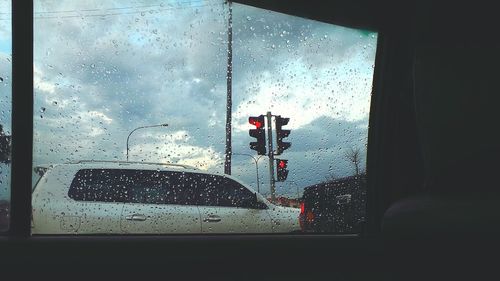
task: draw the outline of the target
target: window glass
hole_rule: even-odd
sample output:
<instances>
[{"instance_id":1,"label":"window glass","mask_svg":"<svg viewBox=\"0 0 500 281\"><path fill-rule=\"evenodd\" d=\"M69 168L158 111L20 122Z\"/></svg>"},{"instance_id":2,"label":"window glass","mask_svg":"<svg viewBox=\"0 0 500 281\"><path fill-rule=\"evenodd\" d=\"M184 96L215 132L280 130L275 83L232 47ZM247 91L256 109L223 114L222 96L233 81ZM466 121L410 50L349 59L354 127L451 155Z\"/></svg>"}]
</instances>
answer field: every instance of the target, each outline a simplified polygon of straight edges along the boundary
<instances>
[{"instance_id":1,"label":"window glass","mask_svg":"<svg viewBox=\"0 0 500 281\"><path fill-rule=\"evenodd\" d=\"M236 129L242 132L239 142L242 155L235 155L234 176L255 184L256 173L254 163L258 163L260 193L281 206L299 208L302 201L307 213L299 214L305 232L326 232L335 233L358 232L365 218L366 181L364 180L366 171L366 150L368 131L368 122L377 39L377 33L365 30L353 29L244 6L234 5L233 44L234 61L233 68L234 93L238 93L232 102L238 105L234 110ZM248 142L257 140L248 136L248 129L257 128L249 124L248 117L266 115L268 112L288 119L282 129L291 131L282 141L291 143L290 148L285 148L273 163L276 181L273 194L268 172L270 163L268 156L257 158L256 151L243 148ZM337 195L345 195L338 206L336 197L327 197L329 192L345 181L355 181ZM273 129L273 149L277 150L277 129ZM273 117L271 124L274 128L278 127L277 117ZM351 195L350 201L344 199Z\"/></svg>"},{"instance_id":2,"label":"window glass","mask_svg":"<svg viewBox=\"0 0 500 281\"><path fill-rule=\"evenodd\" d=\"M193 174L193 181L198 197L198 204L202 206L236 207L249 208L253 207L254 194L240 184L231 179L219 176L206 175L202 174Z\"/></svg>"},{"instance_id":3,"label":"window glass","mask_svg":"<svg viewBox=\"0 0 500 281\"><path fill-rule=\"evenodd\" d=\"M0 0L0 232L8 231L10 214L10 173L11 169L10 165L11 155L11 111L12 107L11 92L11 82L12 60L11 47L12 43L11 28L11 0Z\"/></svg>"},{"instance_id":4,"label":"window glass","mask_svg":"<svg viewBox=\"0 0 500 281\"><path fill-rule=\"evenodd\" d=\"M195 199L198 206L248 207L255 198L254 192L267 204L277 204L287 208L254 209L252 215L280 218L282 230L292 232L305 225L308 232L341 232L348 227L331 226L343 220L358 226L364 219L364 180L331 197L327 196L329 189L349 179L356 181L365 177L368 120L377 34L369 31L347 28L236 4L229 4L222 0L136 1L64 1L36 0L34 15L34 166L92 160L92 168L108 179L97 182L93 180L79 184L100 192L89 195L92 200L130 200L137 204L191 204ZM132 175L135 179L126 194L117 191L120 177L106 169L121 169L124 162L140 165L147 163L171 163L187 165L179 174L163 173L162 169ZM329 218L327 223L312 228L312 223L320 217ZM61 217L48 209L35 219L45 220L42 216ZM37 205L49 206L58 202L56 198ZM194 206L188 216L201 217ZM312 208L312 206L338 206L335 215L330 207ZM168 227L156 227L164 234L171 233ZM300 202L304 203L309 214L301 213ZM226 172L243 185L223 177ZM188 223L174 216L173 222ZM88 196L77 190L74 196ZM141 211L155 212L155 206ZM272 148L267 145L270 131ZM176 207L171 213L177 215L180 209ZM93 210L74 210L83 214ZM172 229L185 229L174 225Z\"/></svg>"},{"instance_id":5,"label":"window glass","mask_svg":"<svg viewBox=\"0 0 500 281\"><path fill-rule=\"evenodd\" d=\"M219 206L221 197L219 191L223 183L224 178L216 175L198 174L191 173L187 175L186 180L194 189L196 193L198 205L205 206Z\"/></svg>"},{"instance_id":6,"label":"window glass","mask_svg":"<svg viewBox=\"0 0 500 281\"><path fill-rule=\"evenodd\" d=\"M254 202L255 198L254 194L246 188L240 184L229 178L225 178L223 182L222 186L220 186L218 191L219 197L219 202L218 206L236 207L247 208L254 208L255 204Z\"/></svg>"},{"instance_id":7,"label":"window glass","mask_svg":"<svg viewBox=\"0 0 500 281\"><path fill-rule=\"evenodd\" d=\"M128 185L128 189L131 197L129 202L135 203L154 204L190 205L196 205L195 197L193 190L190 186L185 184L185 175L180 172L166 172L144 171L132 173L130 176L136 178L133 183Z\"/></svg>"},{"instance_id":8,"label":"window glass","mask_svg":"<svg viewBox=\"0 0 500 281\"><path fill-rule=\"evenodd\" d=\"M246 208L256 208L255 199L255 194L242 185L231 179L219 176L202 174L192 174L187 177L187 182L193 183L194 189L198 197L198 205L203 206L235 207Z\"/></svg>"},{"instance_id":9,"label":"window glass","mask_svg":"<svg viewBox=\"0 0 500 281\"><path fill-rule=\"evenodd\" d=\"M68 196L73 199L79 201L89 201L112 202L127 202L135 199L134 195L128 193L127 190L129 186L135 184L134 178L117 170L80 170L76 175L69 189Z\"/></svg>"},{"instance_id":10,"label":"window glass","mask_svg":"<svg viewBox=\"0 0 500 281\"><path fill-rule=\"evenodd\" d=\"M141 170L109 169L104 170L90 169L85 169L78 172L73 180L68 193L68 197L80 201L118 202L131 203L156 204L165 204L196 205L193 192L184 184L184 175L180 173Z\"/></svg>"},{"instance_id":11,"label":"window glass","mask_svg":"<svg viewBox=\"0 0 500 281\"><path fill-rule=\"evenodd\" d=\"M182 172L161 172L161 179L160 177L161 184L164 188L164 194L165 200L164 204L192 205L196 205L196 194L193 188L192 182L188 181L186 173Z\"/></svg>"}]
</instances>

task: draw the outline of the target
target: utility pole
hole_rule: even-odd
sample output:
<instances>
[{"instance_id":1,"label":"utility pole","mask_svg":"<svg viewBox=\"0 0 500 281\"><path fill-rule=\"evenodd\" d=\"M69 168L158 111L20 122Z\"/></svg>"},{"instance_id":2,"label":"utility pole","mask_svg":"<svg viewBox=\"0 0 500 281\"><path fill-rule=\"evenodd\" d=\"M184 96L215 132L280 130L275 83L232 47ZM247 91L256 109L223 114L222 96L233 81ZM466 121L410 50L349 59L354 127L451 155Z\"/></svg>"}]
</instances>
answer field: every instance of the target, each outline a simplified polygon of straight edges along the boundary
<instances>
[{"instance_id":1,"label":"utility pole","mask_svg":"<svg viewBox=\"0 0 500 281\"><path fill-rule=\"evenodd\" d=\"M232 122L231 118L232 110L232 6L231 2L227 2L229 8L228 31L228 47L227 70L227 86L226 123L226 145L225 156L224 173L230 175L231 175L231 156L232 152L231 141L231 130Z\"/></svg>"},{"instance_id":2,"label":"utility pole","mask_svg":"<svg viewBox=\"0 0 500 281\"><path fill-rule=\"evenodd\" d=\"M271 112L267 112L267 119L268 141L268 152L269 164L270 182L271 200L273 203L276 201L275 193L275 189L274 168L274 156L273 149L272 128L272 116Z\"/></svg>"}]
</instances>

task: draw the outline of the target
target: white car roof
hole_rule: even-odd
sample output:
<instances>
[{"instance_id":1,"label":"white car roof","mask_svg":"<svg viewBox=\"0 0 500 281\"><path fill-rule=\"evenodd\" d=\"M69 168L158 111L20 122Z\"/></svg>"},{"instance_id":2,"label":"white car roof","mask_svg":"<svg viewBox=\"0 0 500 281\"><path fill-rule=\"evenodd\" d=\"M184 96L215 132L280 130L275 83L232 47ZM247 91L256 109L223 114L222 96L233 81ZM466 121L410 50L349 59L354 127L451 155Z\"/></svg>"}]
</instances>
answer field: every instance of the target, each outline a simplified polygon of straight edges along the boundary
<instances>
[{"instance_id":1,"label":"white car roof","mask_svg":"<svg viewBox=\"0 0 500 281\"><path fill-rule=\"evenodd\" d=\"M48 170L57 166L62 168L69 167L80 169L125 169L148 170L191 172L195 173L220 176L229 178L247 187L254 193L254 189L236 178L226 174L204 171L192 166L182 164L166 163L139 162L125 161L92 160L81 160L79 161L74 161L65 163L53 164L44 164L35 166L33 170L41 176ZM263 198L263 197L259 194Z\"/></svg>"},{"instance_id":2,"label":"white car roof","mask_svg":"<svg viewBox=\"0 0 500 281\"><path fill-rule=\"evenodd\" d=\"M188 165L172 163L162 163L144 162L122 161L94 160L80 160L78 161L73 161L64 163L52 164L41 164L33 167L34 171L41 176L48 170L57 166L61 168L65 166L80 169L123 169L146 170L170 171L189 172L197 173L201 174L216 175L230 178L242 184L245 184L238 179L226 174L201 170L195 167Z\"/></svg>"},{"instance_id":3,"label":"white car roof","mask_svg":"<svg viewBox=\"0 0 500 281\"><path fill-rule=\"evenodd\" d=\"M130 169L153 170L179 170L197 172L203 172L195 167L183 164L165 163L142 162L120 161L90 160L81 160L79 161L74 161L65 163L51 164L44 164L35 166L34 169L36 171L42 170L46 170L56 166L79 166L79 168L96 169L118 169L116 168L125 169Z\"/></svg>"}]
</instances>

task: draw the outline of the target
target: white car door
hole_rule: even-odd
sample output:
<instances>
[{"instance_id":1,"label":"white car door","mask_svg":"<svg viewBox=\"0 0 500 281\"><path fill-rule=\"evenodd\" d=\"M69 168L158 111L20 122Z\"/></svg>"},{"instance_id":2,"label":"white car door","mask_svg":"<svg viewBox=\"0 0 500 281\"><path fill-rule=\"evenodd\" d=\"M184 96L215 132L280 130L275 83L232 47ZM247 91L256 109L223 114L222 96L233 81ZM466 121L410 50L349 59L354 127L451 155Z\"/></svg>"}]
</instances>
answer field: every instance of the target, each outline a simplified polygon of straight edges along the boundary
<instances>
[{"instance_id":1,"label":"white car door","mask_svg":"<svg viewBox=\"0 0 500 281\"><path fill-rule=\"evenodd\" d=\"M121 227L124 233L133 234L183 234L200 233L201 229L200 218L199 212L197 206L168 205L162 204L125 204L123 209Z\"/></svg>"},{"instance_id":2,"label":"white car door","mask_svg":"<svg viewBox=\"0 0 500 281\"><path fill-rule=\"evenodd\" d=\"M198 200L202 226L202 233L266 233L273 232L272 227L271 219L267 211L267 205L262 202L256 203L256 195L251 191L239 183L229 178L215 175L200 175L197 181Z\"/></svg>"},{"instance_id":3,"label":"white car door","mask_svg":"<svg viewBox=\"0 0 500 281\"><path fill-rule=\"evenodd\" d=\"M183 181L183 175L177 172L161 171L141 171L141 173L134 176L133 180L129 181L128 201L124 205L122 214L121 227L123 232L133 234L170 234L177 233L181 234L200 233L201 229L200 215L197 207L195 203L193 194L190 190L185 188Z\"/></svg>"},{"instance_id":4,"label":"white car door","mask_svg":"<svg viewBox=\"0 0 500 281\"><path fill-rule=\"evenodd\" d=\"M69 199L56 203L56 204L69 206L60 215L60 224L61 230L68 232L74 232L80 234L121 234L120 221L123 203L123 187L117 184L117 175L115 170L109 169L81 169L76 174L74 179L71 183L68 194Z\"/></svg>"},{"instance_id":5,"label":"white car door","mask_svg":"<svg viewBox=\"0 0 500 281\"><path fill-rule=\"evenodd\" d=\"M269 215L265 209L255 209L232 207L204 206L199 206L202 220L202 233L269 233L273 231Z\"/></svg>"}]
</instances>

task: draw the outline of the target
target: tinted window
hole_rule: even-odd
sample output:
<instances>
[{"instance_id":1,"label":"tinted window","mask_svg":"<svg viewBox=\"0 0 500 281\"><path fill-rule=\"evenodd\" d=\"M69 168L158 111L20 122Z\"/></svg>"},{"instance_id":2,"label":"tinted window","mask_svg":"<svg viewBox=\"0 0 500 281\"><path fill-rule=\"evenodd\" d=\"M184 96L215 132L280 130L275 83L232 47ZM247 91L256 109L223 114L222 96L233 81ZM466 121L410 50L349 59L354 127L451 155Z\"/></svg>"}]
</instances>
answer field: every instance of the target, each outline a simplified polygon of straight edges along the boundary
<instances>
[{"instance_id":1,"label":"tinted window","mask_svg":"<svg viewBox=\"0 0 500 281\"><path fill-rule=\"evenodd\" d=\"M134 203L157 204L195 205L196 204L191 186L186 185L185 177L186 179L185 173L177 172L165 172L145 171L137 172L133 171L140 174L132 175L134 179L128 187L130 191L130 202Z\"/></svg>"},{"instance_id":2,"label":"tinted window","mask_svg":"<svg viewBox=\"0 0 500 281\"><path fill-rule=\"evenodd\" d=\"M218 193L218 191L222 185L224 178L220 176L215 175L199 174L188 173L186 176L187 183L195 189L197 194L198 200L198 205L211 206L219 206L219 200L220 196Z\"/></svg>"},{"instance_id":3,"label":"tinted window","mask_svg":"<svg viewBox=\"0 0 500 281\"><path fill-rule=\"evenodd\" d=\"M128 185L135 183L132 177L125 175L118 170L92 170L80 170L76 175L72 183L68 194L70 198L80 201L90 201L113 202L125 202L130 200L130 197L126 189Z\"/></svg>"},{"instance_id":4,"label":"tinted window","mask_svg":"<svg viewBox=\"0 0 500 281\"><path fill-rule=\"evenodd\" d=\"M199 205L210 206L232 207L253 208L255 204L253 204L255 196L251 191L235 181L231 179L219 176L199 174L193 174L194 182L196 186L195 187L197 191L199 199L198 201Z\"/></svg>"},{"instance_id":5,"label":"tinted window","mask_svg":"<svg viewBox=\"0 0 500 281\"><path fill-rule=\"evenodd\" d=\"M255 196L252 192L240 184L231 179L225 178L223 184L220 188L218 193L220 197L219 202L219 206L239 207L244 208L252 208L255 206L254 202Z\"/></svg>"},{"instance_id":6,"label":"tinted window","mask_svg":"<svg viewBox=\"0 0 500 281\"><path fill-rule=\"evenodd\" d=\"M195 204L193 195L186 186L183 173L168 172L110 169L106 170L90 169L86 169L78 172L70 187L69 196L75 200L86 201L117 202L121 202L151 204Z\"/></svg>"}]
</instances>

